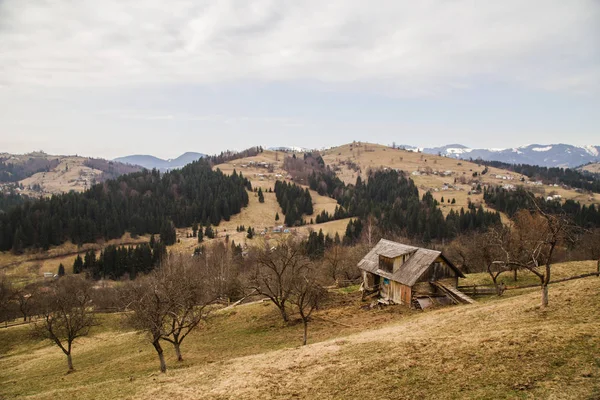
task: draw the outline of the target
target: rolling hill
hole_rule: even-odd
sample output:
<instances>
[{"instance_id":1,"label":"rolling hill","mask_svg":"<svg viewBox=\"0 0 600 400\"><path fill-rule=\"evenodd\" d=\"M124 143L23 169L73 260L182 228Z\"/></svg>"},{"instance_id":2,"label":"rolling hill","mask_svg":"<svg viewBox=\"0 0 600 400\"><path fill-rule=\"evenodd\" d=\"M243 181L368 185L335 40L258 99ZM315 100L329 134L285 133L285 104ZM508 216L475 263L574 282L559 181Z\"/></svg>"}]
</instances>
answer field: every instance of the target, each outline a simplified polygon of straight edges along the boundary
<instances>
[{"instance_id":1,"label":"rolling hill","mask_svg":"<svg viewBox=\"0 0 600 400\"><path fill-rule=\"evenodd\" d=\"M208 323L192 333L182 347L184 361L177 364L172 348L165 347L169 371L159 375L156 354L145 336L123 327L121 314L99 314L103 326L92 330L92 335L77 341L74 347L75 373L65 374L64 354L53 344L32 339L25 324L0 330L0 397L48 399L127 398L279 399L302 398L338 399L353 398L382 398L497 399L532 398L597 399L600 394L600 325L596 313L600 303L600 279L588 278L551 285L550 308L538 310L539 289L510 290L502 297L483 298L473 305L445 307L424 312L412 311L396 306L364 310L356 287L331 292L329 301L316 312L309 328L309 345L301 346L301 324L281 325L275 307L268 303L255 303L213 313ZM558 278L595 269L595 261L558 264L553 267Z\"/></svg>"},{"instance_id":2,"label":"rolling hill","mask_svg":"<svg viewBox=\"0 0 600 400\"><path fill-rule=\"evenodd\" d=\"M123 174L141 171L140 167L107 160L79 156L59 155L50 155L43 152L35 152L24 154L10 154L4 153L0 154L0 177L0 186L12 187L15 183L20 185L19 192L31 196L46 196L73 191L80 192L91 186L92 184L115 178Z\"/></svg>"}]
</instances>

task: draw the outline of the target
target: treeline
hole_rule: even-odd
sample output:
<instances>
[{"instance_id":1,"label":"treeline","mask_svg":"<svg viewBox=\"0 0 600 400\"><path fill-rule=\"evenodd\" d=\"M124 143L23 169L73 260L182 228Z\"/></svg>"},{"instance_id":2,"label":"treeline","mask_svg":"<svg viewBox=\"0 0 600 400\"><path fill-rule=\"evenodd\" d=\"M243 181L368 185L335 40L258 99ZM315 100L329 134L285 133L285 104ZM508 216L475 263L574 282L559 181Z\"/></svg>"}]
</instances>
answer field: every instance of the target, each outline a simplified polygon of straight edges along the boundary
<instances>
[{"instance_id":1,"label":"treeline","mask_svg":"<svg viewBox=\"0 0 600 400\"><path fill-rule=\"evenodd\" d=\"M218 225L221 220L227 220L248 204L247 189L251 191L251 184L241 173L228 176L218 171L213 171L207 161L199 160L179 169L162 174L156 170L123 175L116 179L95 185L83 193L69 193L46 198L26 201L0 216L0 250L11 250L18 252L27 247L47 248L51 245L58 245L68 240L78 244L94 241L101 238L110 239L121 237L128 230L132 235L160 233L162 227L172 233L171 223L176 227L190 226L195 222L201 222L203 226Z\"/></svg>"},{"instance_id":2,"label":"treeline","mask_svg":"<svg viewBox=\"0 0 600 400\"><path fill-rule=\"evenodd\" d=\"M563 184L573 188L577 188L594 192L600 194L600 179L593 174L579 171L575 169L554 167L546 167L524 164L512 164L496 161L488 161L476 160L478 163L507 170L527 176L532 179L539 180L549 184Z\"/></svg>"},{"instance_id":3,"label":"treeline","mask_svg":"<svg viewBox=\"0 0 600 400\"><path fill-rule=\"evenodd\" d=\"M341 219L348 218L350 215L344 211L344 209L338 206L336 206L336 207L333 214L331 214L325 210L324 210L319 214L316 216L315 221L318 224Z\"/></svg>"},{"instance_id":4,"label":"treeline","mask_svg":"<svg viewBox=\"0 0 600 400\"><path fill-rule=\"evenodd\" d=\"M97 258L94 250L87 251L82 259L78 254L73 265L73 271L75 274L84 273L91 278L95 280L104 279L109 279L116 280L125 276L131 279L135 279L138 274L144 274L149 272L159 265L160 261L167 253L165 244L160 241L152 242L149 244L145 243L134 246L120 246L110 245L104 248Z\"/></svg>"},{"instance_id":5,"label":"treeline","mask_svg":"<svg viewBox=\"0 0 600 400\"><path fill-rule=\"evenodd\" d=\"M533 210L538 206L545 212L553 214L559 214L563 213L569 216L576 225L586 228L595 228L600 227L600 210L593 204L587 206L573 200L566 200L564 203L559 200L548 201L542 197L536 198L533 193L529 192L522 188L510 191L499 187L486 187L484 190L484 200L488 206L497 210L505 213L512 218L519 210L526 209Z\"/></svg>"},{"instance_id":6,"label":"treeline","mask_svg":"<svg viewBox=\"0 0 600 400\"><path fill-rule=\"evenodd\" d=\"M235 151L226 151L222 152L218 155L207 156L206 159L208 159L212 165L222 164L230 161L243 158L255 156L263 152L262 146L257 146L239 152Z\"/></svg>"},{"instance_id":7,"label":"treeline","mask_svg":"<svg viewBox=\"0 0 600 400\"><path fill-rule=\"evenodd\" d=\"M309 215L313 213L313 207L311 195L308 189L304 189L292 183L284 182L279 180L275 182L275 192L277 200L285 215L284 223L288 226L295 226L302 225L305 223L302 215Z\"/></svg>"},{"instance_id":8,"label":"treeline","mask_svg":"<svg viewBox=\"0 0 600 400\"><path fill-rule=\"evenodd\" d=\"M12 163L8 161L8 158L0 158L0 182L4 183L11 182L17 182L23 179L25 179L39 172L47 172L59 165L59 159L54 159L50 160L43 158L30 157L29 159L21 163Z\"/></svg>"}]
</instances>

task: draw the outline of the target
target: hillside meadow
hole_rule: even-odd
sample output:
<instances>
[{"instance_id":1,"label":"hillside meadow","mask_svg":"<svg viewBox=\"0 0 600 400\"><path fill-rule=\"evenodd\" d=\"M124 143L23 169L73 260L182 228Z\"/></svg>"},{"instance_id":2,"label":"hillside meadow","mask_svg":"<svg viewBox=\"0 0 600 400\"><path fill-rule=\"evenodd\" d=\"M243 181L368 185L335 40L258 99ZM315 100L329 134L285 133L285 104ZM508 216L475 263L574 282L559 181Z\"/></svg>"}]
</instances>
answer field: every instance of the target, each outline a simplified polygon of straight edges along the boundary
<instances>
[{"instance_id":1,"label":"hillside meadow","mask_svg":"<svg viewBox=\"0 0 600 400\"><path fill-rule=\"evenodd\" d=\"M0 398L67 399L111 399L116 398L265 399L314 398L326 399L369 398L509 399L516 398L597 399L600 395L600 320L596 314L600 304L600 278L587 278L550 285L550 308L538 309L539 295L537 288L508 291L506 295L481 298L475 305L452 306L420 312L397 306L365 310L355 287L333 290L327 304L317 312L309 328L309 345L301 347L301 325L296 322L284 327L271 303L261 302L214 312L206 324L188 338L182 346L184 361L178 364L171 348L166 346L169 371L160 375L155 353L145 336L123 327L123 314L99 314L101 324L91 336L78 341L74 348L75 373L67 374L65 358L56 346L31 339L28 327L22 325L0 330ZM553 267L556 278L596 270L596 261L557 264ZM474 274L464 281L485 283L485 274ZM523 274L523 282L531 278Z\"/></svg>"}]
</instances>

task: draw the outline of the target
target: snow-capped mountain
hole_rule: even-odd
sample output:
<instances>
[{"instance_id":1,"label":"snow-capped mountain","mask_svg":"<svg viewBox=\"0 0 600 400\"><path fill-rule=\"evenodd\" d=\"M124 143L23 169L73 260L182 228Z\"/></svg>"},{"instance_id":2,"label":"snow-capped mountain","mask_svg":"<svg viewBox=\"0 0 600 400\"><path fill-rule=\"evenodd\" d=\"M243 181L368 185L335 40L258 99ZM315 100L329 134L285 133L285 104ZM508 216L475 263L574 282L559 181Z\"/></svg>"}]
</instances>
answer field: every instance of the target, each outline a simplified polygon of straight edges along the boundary
<instances>
[{"instance_id":1,"label":"snow-capped mountain","mask_svg":"<svg viewBox=\"0 0 600 400\"><path fill-rule=\"evenodd\" d=\"M307 149L302 147L292 146L279 146L275 147L270 147L266 150L275 151L294 152L303 152L310 151Z\"/></svg>"},{"instance_id":2,"label":"snow-capped mountain","mask_svg":"<svg viewBox=\"0 0 600 400\"><path fill-rule=\"evenodd\" d=\"M515 148L497 149L493 148L489 149L473 149L460 144L451 144L446 146L430 148L418 148L410 146L402 146L408 150L419 151L431 154L440 154L444 156L462 159L480 159L488 161L498 161L515 164L527 164L544 166L549 167L558 167L573 168L587 163L600 161L600 146L577 146L565 144L554 144L548 145L532 144Z\"/></svg>"}]
</instances>

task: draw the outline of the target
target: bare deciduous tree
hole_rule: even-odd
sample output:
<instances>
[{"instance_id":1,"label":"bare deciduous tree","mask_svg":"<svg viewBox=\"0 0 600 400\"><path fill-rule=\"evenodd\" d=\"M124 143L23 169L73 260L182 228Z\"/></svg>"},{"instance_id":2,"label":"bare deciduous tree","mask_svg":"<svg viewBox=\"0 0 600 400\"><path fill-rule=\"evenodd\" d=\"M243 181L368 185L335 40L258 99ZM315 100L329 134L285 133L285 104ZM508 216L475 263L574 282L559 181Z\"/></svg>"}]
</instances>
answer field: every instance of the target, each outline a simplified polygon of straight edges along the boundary
<instances>
[{"instance_id":1,"label":"bare deciduous tree","mask_svg":"<svg viewBox=\"0 0 600 400\"><path fill-rule=\"evenodd\" d=\"M311 316L314 310L317 309L321 301L326 297L327 291L315 280L316 271L307 268L298 278L294 280L292 287L292 294L291 303L295 305L301 317L303 324L303 345L307 345L308 325Z\"/></svg>"},{"instance_id":2,"label":"bare deciduous tree","mask_svg":"<svg viewBox=\"0 0 600 400\"><path fill-rule=\"evenodd\" d=\"M28 318L30 319L36 307L40 287L36 284L30 284L19 289L14 292L13 298L16 302L24 322L26 322Z\"/></svg>"},{"instance_id":3,"label":"bare deciduous tree","mask_svg":"<svg viewBox=\"0 0 600 400\"><path fill-rule=\"evenodd\" d=\"M78 276L66 276L51 284L40 297L39 302L41 319L33 327L34 336L52 340L63 352L67 356L68 372L74 371L71 353L73 343L77 338L88 335L91 328L97 324L92 312L90 298L92 283Z\"/></svg>"},{"instance_id":4,"label":"bare deciduous tree","mask_svg":"<svg viewBox=\"0 0 600 400\"><path fill-rule=\"evenodd\" d=\"M156 277L152 276L142 277L137 279L129 285L128 290L124 292L126 305L126 309L132 311L128 316L129 323L135 328L147 333L151 342L157 353L159 360L161 372L166 372L167 368L164 356L164 352L160 342L162 338L171 334L171 328L168 323L171 309L171 304L165 292Z\"/></svg>"},{"instance_id":5,"label":"bare deciduous tree","mask_svg":"<svg viewBox=\"0 0 600 400\"><path fill-rule=\"evenodd\" d=\"M248 278L248 286L256 292L269 298L278 309L284 322L288 323L289 319L287 307L289 300L293 293L294 282L310 264L310 259L304 254L304 250L301 244L290 237L291 238L279 240L275 246L271 247L267 244L256 253L255 266L250 273Z\"/></svg>"},{"instance_id":6,"label":"bare deciduous tree","mask_svg":"<svg viewBox=\"0 0 600 400\"><path fill-rule=\"evenodd\" d=\"M208 316L208 307L216 298L215 293L219 293L219 288L213 287L213 279L210 279L213 274L213 269L205 269L200 265L187 258L172 255L161 264L161 268L157 272L156 277L160 281L171 304L167 319L169 320L170 327L168 335L163 335L164 340L173 344L178 361L183 361L181 350L181 344L191 331L197 328L200 323ZM227 282L222 282L225 287ZM217 265L217 269L222 268Z\"/></svg>"},{"instance_id":7,"label":"bare deciduous tree","mask_svg":"<svg viewBox=\"0 0 600 400\"><path fill-rule=\"evenodd\" d=\"M566 216L550 214L537 207L536 211L532 212L525 210L518 212L513 219L513 225L510 229L511 239L502 249L509 257L508 264L529 270L540 279L541 291L541 307L548 307L548 287L551 277L551 266L554 261L555 251L562 244L574 241L573 232L574 228L571 222Z\"/></svg>"},{"instance_id":8,"label":"bare deciduous tree","mask_svg":"<svg viewBox=\"0 0 600 400\"><path fill-rule=\"evenodd\" d=\"M337 284L339 284L338 279L341 274L342 274L344 266L347 260L347 250L340 245L335 245L326 249L323 258L325 267L327 271L329 277Z\"/></svg>"}]
</instances>

